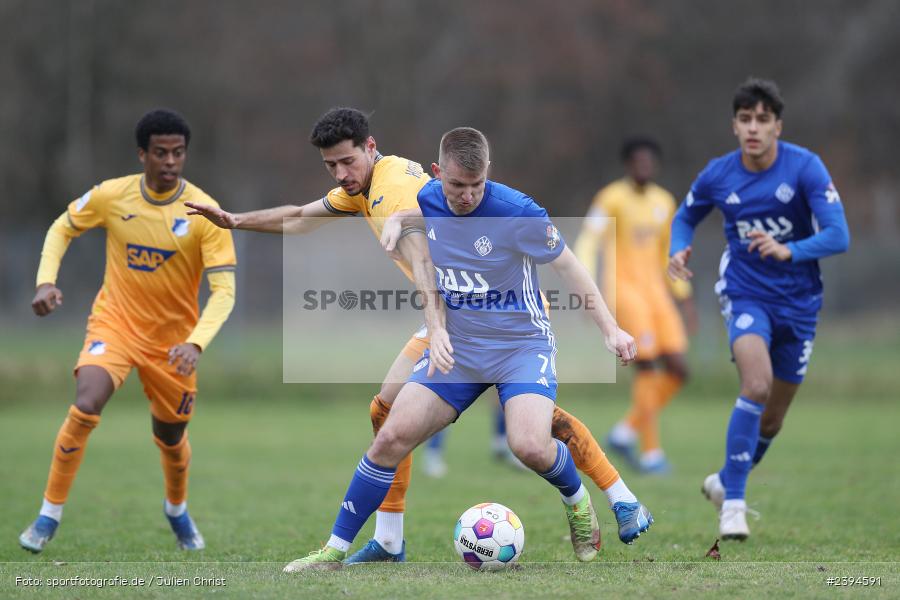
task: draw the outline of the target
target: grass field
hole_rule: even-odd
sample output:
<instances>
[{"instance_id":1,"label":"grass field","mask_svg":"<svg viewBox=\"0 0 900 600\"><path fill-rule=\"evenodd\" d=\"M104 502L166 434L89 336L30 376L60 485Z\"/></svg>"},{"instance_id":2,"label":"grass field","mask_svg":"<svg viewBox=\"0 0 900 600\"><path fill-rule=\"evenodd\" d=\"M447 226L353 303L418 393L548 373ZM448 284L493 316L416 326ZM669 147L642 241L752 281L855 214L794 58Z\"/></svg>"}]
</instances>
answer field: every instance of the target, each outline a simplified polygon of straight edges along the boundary
<instances>
[{"instance_id":1,"label":"grass field","mask_svg":"<svg viewBox=\"0 0 900 600\"><path fill-rule=\"evenodd\" d=\"M716 538L717 522L712 507L698 494L702 478L720 465L726 423L735 391L735 378L716 333L694 351L695 379L666 413L662 433L676 470L667 478L645 478L621 469L629 484L654 513L658 523L631 548L619 543L601 492L591 486L605 532L601 561L586 565L574 563L562 508L553 491L536 476L513 471L489 459L490 405L482 400L454 426L448 439L449 475L440 481L424 478L415 464L406 522L410 564L367 566L332 574L284 576L281 566L324 542L351 472L370 439L367 406L375 386L281 385L279 336L232 331L204 356L196 415L192 426L191 512L206 537L208 550L194 556L178 552L161 511L162 481L157 450L150 437L148 412L134 376L113 400L92 439L57 537L42 555L32 556L17 547L17 534L35 516L48 469L52 440L75 390L68 372L81 339L78 331L6 328L0 342L0 597L158 597L441 598L455 596L486 598L681 597L703 595L728 597L825 597L838 593L825 583L828 577L881 577L880 584L860 592L871 598L900 596L900 473L898 454L900 336L896 321L879 321L822 327L809 376L785 428L762 465L752 474L748 502L762 514L748 542L723 544L721 562L703 557ZM488 500L507 504L519 514L527 530L521 570L493 574L471 572L458 561L451 541L455 519L468 506ZM627 406L627 385L561 387L560 402L601 436ZM116 578L152 580L142 588L49 587L50 578ZM16 586L16 577L42 578L43 587ZM225 585L194 585L193 577L223 578ZM188 578L188 586L171 586L171 578ZM360 544L371 536L371 524L358 538Z\"/></svg>"}]
</instances>

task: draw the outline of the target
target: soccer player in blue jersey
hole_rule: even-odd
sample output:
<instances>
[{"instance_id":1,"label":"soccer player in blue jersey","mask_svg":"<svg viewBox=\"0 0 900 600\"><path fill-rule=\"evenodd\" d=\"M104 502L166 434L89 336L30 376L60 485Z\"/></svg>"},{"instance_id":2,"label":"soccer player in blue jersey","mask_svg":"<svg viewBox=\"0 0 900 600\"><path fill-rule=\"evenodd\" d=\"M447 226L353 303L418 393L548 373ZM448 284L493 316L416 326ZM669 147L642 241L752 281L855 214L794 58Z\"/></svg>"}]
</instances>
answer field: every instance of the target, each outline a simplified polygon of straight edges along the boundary
<instances>
[{"instance_id":1,"label":"soccer player in blue jersey","mask_svg":"<svg viewBox=\"0 0 900 600\"><path fill-rule=\"evenodd\" d=\"M714 207L723 214L727 246L721 260L716 287L740 381L740 391L727 428L724 467L704 480L702 491L718 510L721 538L745 540L749 534L746 518L745 487L751 469L760 461L781 427L787 411L807 371L813 347L818 312L822 304L822 289L818 260L848 250L849 232L838 193L820 157L805 148L781 141L783 101L775 82L750 78L737 89L733 101L733 129L741 148L711 161L698 176L672 222L669 275L686 280L693 276L688 266L694 229Z\"/></svg>"},{"instance_id":2,"label":"soccer player in blue jersey","mask_svg":"<svg viewBox=\"0 0 900 600\"><path fill-rule=\"evenodd\" d=\"M580 561L593 561L600 545L599 525L588 493L580 479L566 444L551 437L551 422L556 396L555 340L540 299L536 265L549 263L578 297L602 333L606 348L628 364L637 354L633 338L618 327L587 270L570 251L543 209L524 194L486 178L489 164L487 139L477 130L460 127L445 134L440 145L439 163L431 166L436 177L417 193L447 325L431 332L432 340L447 339L454 358L451 368L434 369L434 360L427 351L398 395L389 416L356 469L325 547L287 565L284 572L338 568L361 527L384 499L399 462L420 443L455 420L491 385L496 385L505 412L509 446L517 457L561 492L576 556ZM610 501L623 541L629 542L651 525L652 517L619 478Z\"/></svg>"}]
</instances>

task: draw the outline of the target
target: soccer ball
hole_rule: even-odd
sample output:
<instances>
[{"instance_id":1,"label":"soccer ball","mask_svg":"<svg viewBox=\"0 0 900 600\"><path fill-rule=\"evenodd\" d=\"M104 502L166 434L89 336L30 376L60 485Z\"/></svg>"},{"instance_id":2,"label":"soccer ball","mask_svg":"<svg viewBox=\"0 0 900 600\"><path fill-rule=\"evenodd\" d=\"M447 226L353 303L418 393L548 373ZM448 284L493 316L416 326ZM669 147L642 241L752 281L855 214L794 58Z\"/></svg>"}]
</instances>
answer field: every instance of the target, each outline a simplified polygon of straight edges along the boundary
<instances>
[{"instance_id":1,"label":"soccer ball","mask_svg":"<svg viewBox=\"0 0 900 600\"><path fill-rule=\"evenodd\" d=\"M482 503L474 506L463 513L457 522L454 533L454 544L457 552L465 563L470 567L477 570L500 570L516 562L523 551L525 538L523 525L515 513L503 505L495 503Z\"/></svg>"}]
</instances>

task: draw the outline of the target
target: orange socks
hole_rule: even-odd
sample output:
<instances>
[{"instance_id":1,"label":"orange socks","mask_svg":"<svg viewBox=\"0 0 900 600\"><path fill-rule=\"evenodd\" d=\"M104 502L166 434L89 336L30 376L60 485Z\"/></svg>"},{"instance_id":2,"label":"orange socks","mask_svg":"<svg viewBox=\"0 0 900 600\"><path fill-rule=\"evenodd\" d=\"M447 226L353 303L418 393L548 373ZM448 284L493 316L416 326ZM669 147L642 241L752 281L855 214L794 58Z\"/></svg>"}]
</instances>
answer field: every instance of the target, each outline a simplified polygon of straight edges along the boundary
<instances>
[{"instance_id":1,"label":"orange socks","mask_svg":"<svg viewBox=\"0 0 900 600\"><path fill-rule=\"evenodd\" d=\"M384 500L377 510L381 512L388 512L401 513L405 511L405 497L411 478L412 454L408 454L397 466L393 482ZM377 394L370 405L370 414L373 426L373 430L376 434L384 423L391 407L382 400Z\"/></svg>"},{"instance_id":2,"label":"orange socks","mask_svg":"<svg viewBox=\"0 0 900 600\"><path fill-rule=\"evenodd\" d=\"M656 373L657 385L659 390L658 405L658 411L661 411L681 388L684 382L682 378L673 374L668 371L659 371Z\"/></svg>"},{"instance_id":3,"label":"orange socks","mask_svg":"<svg viewBox=\"0 0 900 600\"><path fill-rule=\"evenodd\" d=\"M591 478L601 490L606 490L619 479L619 473L609 461L590 431L580 420L557 406L554 409L552 424L552 436L564 442L568 448L578 469Z\"/></svg>"},{"instance_id":4,"label":"orange socks","mask_svg":"<svg viewBox=\"0 0 900 600\"><path fill-rule=\"evenodd\" d=\"M639 370L635 378L632 387L632 408L624 421L639 434L641 451L645 452L660 448L658 426L658 407L660 403L661 392L656 371L651 370Z\"/></svg>"},{"instance_id":5,"label":"orange socks","mask_svg":"<svg viewBox=\"0 0 900 600\"><path fill-rule=\"evenodd\" d=\"M66 500L84 455L88 439L91 432L100 422L100 416L87 414L79 410L76 406L72 405L69 409L68 414L57 435L47 484L44 495L45 499L54 504L63 504Z\"/></svg>"},{"instance_id":6,"label":"orange socks","mask_svg":"<svg viewBox=\"0 0 900 600\"><path fill-rule=\"evenodd\" d=\"M191 456L191 448L186 430L180 441L175 446L168 446L154 435L154 441L161 451L161 461L164 478L166 499L172 504L176 505L185 502L187 495L188 473Z\"/></svg>"},{"instance_id":7,"label":"orange socks","mask_svg":"<svg viewBox=\"0 0 900 600\"><path fill-rule=\"evenodd\" d=\"M683 379L667 371L643 370L636 375L632 390L633 396L632 407L624 422L639 434L642 452L660 449L660 444L658 425L659 414L683 385Z\"/></svg>"}]
</instances>

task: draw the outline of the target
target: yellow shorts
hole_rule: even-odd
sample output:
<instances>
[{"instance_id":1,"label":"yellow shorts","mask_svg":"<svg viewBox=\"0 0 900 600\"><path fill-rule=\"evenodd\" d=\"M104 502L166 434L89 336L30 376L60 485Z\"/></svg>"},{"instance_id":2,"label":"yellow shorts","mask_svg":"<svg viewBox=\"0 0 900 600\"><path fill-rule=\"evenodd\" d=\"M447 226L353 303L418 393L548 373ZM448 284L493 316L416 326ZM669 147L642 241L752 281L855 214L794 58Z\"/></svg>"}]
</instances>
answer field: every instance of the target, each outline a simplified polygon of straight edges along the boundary
<instances>
[{"instance_id":1,"label":"yellow shorts","mask_svg":"<svg viewBox=\"0 0 900 600\"><path fill-rule=\"evenodd\" d=\"M616 292L616 318L619 326L634 337L637 343L637 360L653 360L662 355L684 353L687 349L687 338L682 319L669 293L650 290L642 290L619 283Z\"/></svg>"},{"instance_id":2,"label":"yellow shorts","mask_svg":"<svg viewBox=\"0 0 900 600\"><path fill-rule=\"evenodd\" d=\"M88 321L84 345L74 370L76 374L79 368L90 365L100 367L109 373L116 389L120 387L132 369L136 368L150 406L151 413L157 420L167 423L187 422L192 418L197 389L196 371L187 377L177 373L176 366L168 363L168 348L148 348L128 342L126 337L119 334L114 326L99 322L92 317Z\"/></svg>"}]
</instances>

